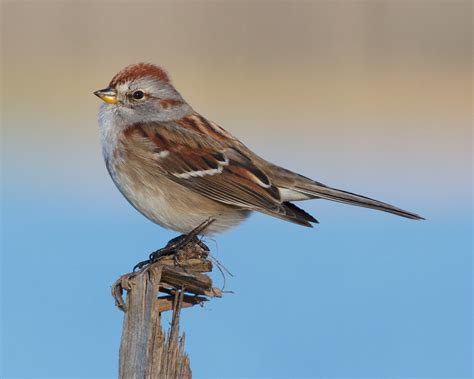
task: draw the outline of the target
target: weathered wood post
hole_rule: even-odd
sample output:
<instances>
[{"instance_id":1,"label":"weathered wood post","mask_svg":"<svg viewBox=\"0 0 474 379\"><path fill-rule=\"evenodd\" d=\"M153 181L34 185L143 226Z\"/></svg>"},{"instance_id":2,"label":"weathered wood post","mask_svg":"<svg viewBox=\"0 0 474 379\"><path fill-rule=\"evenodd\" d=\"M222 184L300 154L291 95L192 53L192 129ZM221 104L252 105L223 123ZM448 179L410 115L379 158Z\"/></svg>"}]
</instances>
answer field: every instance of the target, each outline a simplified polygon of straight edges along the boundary
<instances>
[{"instance_id":1,"label":"weathered wood post","mask_svg":"<svg viewBox=\"0 0 474 379\"><path fill-rule=\"evenodd\" d=\"M203 273L212 271L212 264L208 257L209 251L197 242L190 242L174 255L165 257L156 262L149 265L137 272L126 274L119 278L113 286L112 291L117 306L124 311L124 319L119 358L119 379L187 379L192 377L189 360L184 350L185 335L179 336L179 325L181 309L203 303L213 297L221 297L221 291L213 286L210 277ZM170 327L166 335L161 327L161 314L166 311L172 311L172 321ZM123 290L127 291L126 301L122 299Z\"/></svg>"}]
</instances>

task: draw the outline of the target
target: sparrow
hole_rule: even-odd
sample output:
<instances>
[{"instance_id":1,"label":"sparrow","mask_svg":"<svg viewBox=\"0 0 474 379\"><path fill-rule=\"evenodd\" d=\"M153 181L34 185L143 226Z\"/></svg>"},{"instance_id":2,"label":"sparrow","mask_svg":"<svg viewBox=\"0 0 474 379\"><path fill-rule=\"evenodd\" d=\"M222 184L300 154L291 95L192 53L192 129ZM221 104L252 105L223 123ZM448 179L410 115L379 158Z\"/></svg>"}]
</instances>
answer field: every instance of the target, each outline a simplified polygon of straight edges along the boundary
<instances>
[{"instance_id":1,"label":"sparrow","mask_svg":"<svg viewBox=\"0 0 474 379\"><path fill-rule=\"evenodd\" d=\"M245 220L253 210L307 227L319 221L297 206L293 202L311 199L325 199L352 205L375 209L411 219L423 219L419 215L401 209L386 203L353 193L333 188L267 161L253 152L235 137L214 122L207 119L193 109L174 87L164 69L150 63L139 63L125 67L113 77L107 88L93 92L104 102L100 105L99 120L102 150L108 172L116 186L133 207L153 222L167 228L187 234L207 220L213 220L202 233L210 235L224 231Z\"/></svg>"}]
</instances>

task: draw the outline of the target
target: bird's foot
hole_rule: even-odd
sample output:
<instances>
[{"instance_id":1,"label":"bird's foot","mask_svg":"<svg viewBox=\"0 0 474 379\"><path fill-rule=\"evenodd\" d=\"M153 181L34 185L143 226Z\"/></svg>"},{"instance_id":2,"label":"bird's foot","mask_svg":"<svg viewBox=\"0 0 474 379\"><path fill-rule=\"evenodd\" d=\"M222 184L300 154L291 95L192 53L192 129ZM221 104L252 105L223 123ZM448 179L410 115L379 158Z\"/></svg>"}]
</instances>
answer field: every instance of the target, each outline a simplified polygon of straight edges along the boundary
<instances>
[{"instance_id":1,"label":"bird's foot","mask_svg":"<svg viewBox=\"0 0 474 379\"><path fill-rule=\"evenodd\" d=\"M149 259L141 262L137 263L133 269L133 271L139 270L148 265L156 262L162 258L166 256L175 255L175 262L179 262L179 254L182 249L187 245L191 243L197 244L206 251L209 251L209 248L197 237L215 220L211 218L207 220L194 229L188 234L184 234L174 238L168 242L166 246L153 252L149 255Z\"/></svg>"}]
</instances>

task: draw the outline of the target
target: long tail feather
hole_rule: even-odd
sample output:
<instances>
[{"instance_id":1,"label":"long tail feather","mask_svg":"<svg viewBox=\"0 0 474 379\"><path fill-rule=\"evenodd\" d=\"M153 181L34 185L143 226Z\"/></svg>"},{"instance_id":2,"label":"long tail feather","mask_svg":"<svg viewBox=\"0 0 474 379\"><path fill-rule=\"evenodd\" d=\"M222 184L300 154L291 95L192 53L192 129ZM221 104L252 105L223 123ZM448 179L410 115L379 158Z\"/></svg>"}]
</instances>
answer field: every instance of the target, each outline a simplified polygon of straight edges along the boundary
<instances>
[{"instance_id":1,"label":"long tail feather","mask_svg":"<svg viewBox=\"0 0 474 379\"><path fill-rule=\"evenodd\" d=\"M292 190L309 196L313 198L322 198L338 202L374 209L394 214L411 219L419 220L423 220L424 218L416 214L377 200L349 192L314 183L311 184L293 187Z\"/></svg>"}]
</instances>

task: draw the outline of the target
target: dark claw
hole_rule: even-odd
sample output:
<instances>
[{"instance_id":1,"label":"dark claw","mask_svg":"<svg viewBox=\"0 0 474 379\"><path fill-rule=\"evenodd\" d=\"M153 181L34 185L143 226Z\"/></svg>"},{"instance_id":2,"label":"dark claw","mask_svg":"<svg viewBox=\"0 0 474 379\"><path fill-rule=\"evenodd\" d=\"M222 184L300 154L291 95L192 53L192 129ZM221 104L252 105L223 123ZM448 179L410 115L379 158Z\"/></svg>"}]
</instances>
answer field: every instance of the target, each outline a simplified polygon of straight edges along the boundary
<instances>
[{"instance_id":1,"label":"dark claw","mask_svg":"<svg viewBox=\"0 0 474 379\"><path fill-rule=\"evenodd\" d=\"M139 270L150 263L150 260L144 260L146 261L142 261L136 264L133 268L133 272L136 272L134 271Z\"/></svg>"},{"instance_id":2,"label":"dark claw","mask_svg":"<svg viewBox=\"0 0 474 379\"><path fill-rule=\"evenodd\" d=\"M182 249L191 242L197 243L201 247L206 251L209 252L209 248L205 244L199 240L198 235L202 233L215 219L209 219L194 229L186 235L181 235L170 240L165 247L157 250L151 253L148 260L142 261L136 264L133 269L134 273L137 269L139 270L146 266L159 260L161 257L175 254Z\"/></svg>"}]
</instances>

